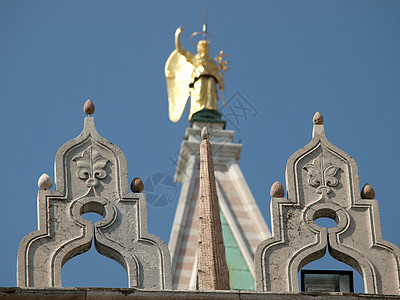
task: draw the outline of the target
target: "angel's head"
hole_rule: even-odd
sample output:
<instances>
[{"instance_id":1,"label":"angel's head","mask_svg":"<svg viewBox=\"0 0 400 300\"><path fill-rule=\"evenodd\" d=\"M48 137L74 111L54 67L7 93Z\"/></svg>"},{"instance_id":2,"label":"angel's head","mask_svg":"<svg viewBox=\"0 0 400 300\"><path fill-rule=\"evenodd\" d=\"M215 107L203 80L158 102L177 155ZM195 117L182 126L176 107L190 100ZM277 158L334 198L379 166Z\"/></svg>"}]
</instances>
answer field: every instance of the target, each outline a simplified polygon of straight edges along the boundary
<instances>
[{"instance_id":1,"label":"angel's head","mask_svg":"<svg viewBox=\"0 0 400 300\"><path fill-rule=\"evenodd\" d=\"M204 56L208 55L209 51L209 45L208 45L209 43L205 40L200 40L197 45L197 49L198 53L202 56Z\"/></svg>"}]
</instances>

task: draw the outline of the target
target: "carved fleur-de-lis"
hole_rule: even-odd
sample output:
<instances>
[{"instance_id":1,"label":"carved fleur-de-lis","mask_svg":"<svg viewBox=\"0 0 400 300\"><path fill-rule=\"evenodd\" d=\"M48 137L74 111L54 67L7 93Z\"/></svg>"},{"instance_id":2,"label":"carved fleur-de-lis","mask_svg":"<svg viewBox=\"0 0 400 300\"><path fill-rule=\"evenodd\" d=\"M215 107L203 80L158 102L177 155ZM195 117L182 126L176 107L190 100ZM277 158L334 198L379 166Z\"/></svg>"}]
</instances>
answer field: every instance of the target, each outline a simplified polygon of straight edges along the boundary
<instances>
[{"instance_id":1,"label":"carved fleur-de-lis","mask_svg":"<svg viewBox=\"0 0 400 300\"><path fill-rule=\"evenodd\" d=\"M85 184L89 187L97 187L99 183L99 179L101 180L107 177L107 173L105 169L106 165L109 160L103 157L91 146L90 146L85 150L78 156L73 159L76 163L79 169L77 173L78 177L83 180L86 180Z\"/></svg>"},{"instance_id":2,"label":"carved fleur-de-lis","mask_svg":"<svg viewBox=\"0 0 400 300\"><path fill-rule=\"evenodd\" d=\"M309 176L308 181L310 185L317 188L317 192L321 194L325 190L327 194L331 192L331 187L337 186L339 182L335 176L340 169L339 167L335 166L324 158L322 154L312 161L312 163L306 164L303 168L308 172Z\"/></svg>"}]
</instances>

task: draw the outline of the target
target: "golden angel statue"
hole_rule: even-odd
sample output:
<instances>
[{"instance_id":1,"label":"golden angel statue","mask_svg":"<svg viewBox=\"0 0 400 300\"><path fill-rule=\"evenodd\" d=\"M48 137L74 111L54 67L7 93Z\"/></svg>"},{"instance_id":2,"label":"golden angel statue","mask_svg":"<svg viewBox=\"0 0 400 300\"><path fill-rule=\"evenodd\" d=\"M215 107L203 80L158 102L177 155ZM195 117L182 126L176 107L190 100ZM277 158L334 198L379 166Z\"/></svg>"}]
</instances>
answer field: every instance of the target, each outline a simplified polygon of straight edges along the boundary
<instances>
[{"instance_id":1,"label":"golden angel statue","mask_svg":"<svg viewBox=\"0 0 400 300\"><path fill-rule=\"evenodd\" d=\"M217 110L217 99L218 101L217 84L222 93L224 89L223 78L223 71L227 70L226 61L221 61L224 55L222 50L216 59L219 65L209 57L209 42L205 38L206 31L194 33L192 37L200 33L204 35L203 39L198 42L197 47L198 54L194 55L183 48L180 42L180 36L182 32L182 26L175 31L175 43L176 49L172 52L167 61L165 67L165 73L167 82L167 86L169 106L169 117L172 122L178 122L181 117L189 97L191 97L191 105L189 119L190 120L193 114L204 109Z\"/></svg>"}]
</instances>

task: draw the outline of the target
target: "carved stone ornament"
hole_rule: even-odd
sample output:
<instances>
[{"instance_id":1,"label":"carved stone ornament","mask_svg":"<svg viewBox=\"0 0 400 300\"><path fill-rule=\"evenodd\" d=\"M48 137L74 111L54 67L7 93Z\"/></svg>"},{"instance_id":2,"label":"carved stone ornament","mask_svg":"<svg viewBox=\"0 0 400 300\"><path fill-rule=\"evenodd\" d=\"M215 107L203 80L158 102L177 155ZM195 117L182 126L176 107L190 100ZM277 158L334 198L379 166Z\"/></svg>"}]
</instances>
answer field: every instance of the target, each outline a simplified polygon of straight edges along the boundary
<instances>
[{"instance_id":1,"label":"carved stone ornament","mask_svg":"<svg viewBox=\"0 0 400 300\"><path fill-rule=\"evenodd\" d=\"M98 151L91 146L90 146L81 153L81 154L73 159L76 163L79 169L77 175L80 179L84 180L89 190L93 188L95 192L99 184L99 180L106 179L107 173L105 169L106 165L109 160L101 156Z\"/></svg>"},{"instance_id":2,"label":"carved stone ornament","mask_svg":"<svg viewBox=\"0 0 400 300\"><path fill-rule=\"evenodd\" d=\"M313 138L310 143L296 152L289 158L286 168L286 179L287 197L271 198L271 208L273 237L262 242L258 247L255 254L256 289L261 291L284 292L299 292L298 271L309 263L324 256L327 248L332 257L354 268L363 277L365 293L378 294L400 294L400 251L398 247L382 239L378 203L376 199L362 199L360 192L358 169L355 161L348 154L334 146L326 139L323 122L314 122ZM314 220L324 217L334 219L338 226L328 229L318 226Z\"/></svg>"},{"instance_id":3,"label":"carved stone ornament","mask_svg":"<svg viewBox=\"0 0 400 300\"><path fill-rule=\"evenodd\" d=\"M339 182L335 176L340 168L332 164L325 159L322 154L317 157L317 158L312 161L312 163L306 164L303 168L307 171L309 176L308 181L310 185L317 188L317 192L321 194L325 192L327 194L331 192L331 187L337 186Z\"/></svg>"},{"instance_id":4,"label":"carved stone ornament","mask_svg":"<svg viewBox=\"0 0 400 300\"><path fill-rule=\"evenodd\" d=\"M22 287L62 287L61 269L63 265L72 258L89 250L93 239L97 251L121 264L127 272L129 287L152 289L171 289L170 255L166 244L159 238L147 232L147 218L146 195L142 193L129 193L126 158L118 147L101 137L96 131L93 117L86 117L83 131L80 135L63 145L56 154L55 167L55 191L42 190L38 191L38 231L33 232L24 237L19 246L17 269L17 286ZM82 213L94 212L103 215L103 219L93 224L82 217Z\"/></svg>"}]
</instances>

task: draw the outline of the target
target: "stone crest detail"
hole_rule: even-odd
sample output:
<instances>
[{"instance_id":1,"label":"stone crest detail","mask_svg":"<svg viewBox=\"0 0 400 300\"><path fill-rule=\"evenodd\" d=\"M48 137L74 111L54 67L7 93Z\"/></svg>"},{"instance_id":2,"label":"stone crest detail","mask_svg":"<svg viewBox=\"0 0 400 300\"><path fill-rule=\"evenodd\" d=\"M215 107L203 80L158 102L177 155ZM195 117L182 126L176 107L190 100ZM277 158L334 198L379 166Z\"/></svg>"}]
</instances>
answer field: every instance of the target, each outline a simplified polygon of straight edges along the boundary
<instances>
[{"instance_id":1,"label":"stone crest detail","mask_svg":"<svg viewBox=\"0 0 400 300\"><path fill-rule=\"evenodd\" d=\"M337 172L341 169L331 163L321 154L312 161L312 163L306 164L303 168L309 173L308 183L312 186L317 188L317 192L321 194L325 191L326 195L331 192L331 187L336 187L340 181L336 178Z\"/></svg>"},{"instance_id":2,"label":"stone crest detail","mask_svg":"<svg viewBox=\"0 0 400 300\"><path fill-rule=\"evenodd\" d=\"M90 146L79 155L72 159L77 165L79 169L77 175L80 179L85 180L85 184L90 188L94 187L95 189L99 184L99 180L103 180L107 177L107 173L105 168L109 160L101 156L98 151L91 146Z\"/></svg>"}]
</instances>

